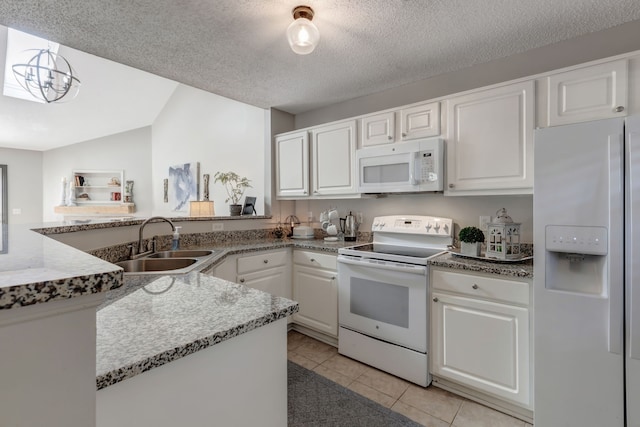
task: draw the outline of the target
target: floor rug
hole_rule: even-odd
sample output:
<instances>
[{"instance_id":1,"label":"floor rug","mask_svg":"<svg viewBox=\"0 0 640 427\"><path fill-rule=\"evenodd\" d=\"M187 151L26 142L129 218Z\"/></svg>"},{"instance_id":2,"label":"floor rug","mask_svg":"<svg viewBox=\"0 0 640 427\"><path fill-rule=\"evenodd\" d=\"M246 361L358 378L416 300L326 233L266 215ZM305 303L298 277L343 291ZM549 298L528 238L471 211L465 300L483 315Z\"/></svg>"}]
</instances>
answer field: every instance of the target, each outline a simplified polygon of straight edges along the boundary
<instances>
[{"instance_id":1,"label":"floor rug","mask_svg":"<svg viewBox=\"0 0 640 427\"><path fill-rule=\"evenodd\" d=\"M419 427L420 425L407 418L380 405L319 375L292 362L288 361L288 427L295 427L410 427Z\"/></svg>"}]
</instances>

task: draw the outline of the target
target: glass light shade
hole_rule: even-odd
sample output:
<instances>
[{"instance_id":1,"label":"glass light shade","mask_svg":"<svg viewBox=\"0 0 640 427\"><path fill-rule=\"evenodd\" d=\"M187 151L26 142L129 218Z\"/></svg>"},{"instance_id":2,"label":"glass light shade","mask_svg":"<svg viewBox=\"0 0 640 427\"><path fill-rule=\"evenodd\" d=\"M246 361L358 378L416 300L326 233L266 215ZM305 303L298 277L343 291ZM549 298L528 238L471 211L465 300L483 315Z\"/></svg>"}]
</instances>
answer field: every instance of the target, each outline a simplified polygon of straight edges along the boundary
<instances>
[{"instance_id":1,"label":"glass light shade","mask_svg":"<svg viewBox=\"0 0 640 427\"><path fill-rule=\"evenodd\" d=\"M300 17L292 22L287 29L287 38L292 50L297 54L304 55L311 53L315 48L319 41L320 37L319 31L315 25L308 19Z\"/></svg>"}]
</instances>

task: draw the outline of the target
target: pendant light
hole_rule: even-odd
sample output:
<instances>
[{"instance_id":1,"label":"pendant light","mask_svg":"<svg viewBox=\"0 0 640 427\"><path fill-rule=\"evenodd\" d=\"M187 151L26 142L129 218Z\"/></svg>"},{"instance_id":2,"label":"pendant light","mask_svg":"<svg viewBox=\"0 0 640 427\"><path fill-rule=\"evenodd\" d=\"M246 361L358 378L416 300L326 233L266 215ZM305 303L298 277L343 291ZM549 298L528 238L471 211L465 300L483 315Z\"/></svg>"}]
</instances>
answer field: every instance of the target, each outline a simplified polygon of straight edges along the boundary
<instances>
[{"instance_id":1,"label":"pendant light","mask_svg":"<svg viewBox=\"0 0 640 427\"><path fill-rule=\"evenodd\" d=\"M72 99L79 93L80 81L69 63L65 58L49 49L35 49L31 51L36 54L26 63L15 64L12 67L14 74L19 84L36 98L41 101L48 103L57 102L66 97L65 100Z\"/></svg>"},{"instance_id":2,"label":"pendant light","mask_svg":"<svg viewBox=\"0 0 640 427\"><path fill-rule=\"evenodd\" d=\"M303 55L311 53L319 42L320 36L318 29L311 21L313 19L314 13L310 6L298 6L293 9L294 22L291 23L287 29L287 37L291 48L296 54Z\"/></svg>"}]
</instances>

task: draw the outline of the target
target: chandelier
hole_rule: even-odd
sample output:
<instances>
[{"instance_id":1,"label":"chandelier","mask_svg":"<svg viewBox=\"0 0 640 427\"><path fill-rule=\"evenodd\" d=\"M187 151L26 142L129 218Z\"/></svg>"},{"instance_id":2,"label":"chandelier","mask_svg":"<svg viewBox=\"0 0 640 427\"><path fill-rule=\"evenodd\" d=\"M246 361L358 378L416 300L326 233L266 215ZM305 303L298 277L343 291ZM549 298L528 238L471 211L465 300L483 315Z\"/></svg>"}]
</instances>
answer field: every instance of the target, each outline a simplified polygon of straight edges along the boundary
<instances>
[{"instance_id":1,"label":"chandelier","mask_svg":"<svg viewBox=\"0 0 640 427\"><path fill-rule=\"evenodd\" d=\"M77 95L81 84L69 62L63 57L53 52L49 49L33 49L29 51L37 52L26 64L16 64L12 66L13 72L19 84L33 96L39 100L50 103L59 101L66 97L68 98L64 100L72 99Z\"/></svg>"}]
</instances>

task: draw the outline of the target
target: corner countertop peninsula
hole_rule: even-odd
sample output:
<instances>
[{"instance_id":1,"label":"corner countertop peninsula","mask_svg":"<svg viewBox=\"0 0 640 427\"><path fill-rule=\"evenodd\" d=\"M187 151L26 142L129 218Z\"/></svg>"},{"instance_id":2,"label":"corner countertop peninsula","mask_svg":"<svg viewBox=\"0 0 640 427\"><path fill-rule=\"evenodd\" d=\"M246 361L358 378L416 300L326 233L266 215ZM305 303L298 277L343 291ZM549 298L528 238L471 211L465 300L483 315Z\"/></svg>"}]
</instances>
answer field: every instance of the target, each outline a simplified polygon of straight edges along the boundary
<instances>
[{"instance_id":1,"label":"corner countertop peninsula","mask_svg":"<svg viewBox=\"0 0 640 427\"><path fill-rule=\"evenodd\" d=\"M3 310L68 299L90 294L102 293L121 286L123 278L122 269L110 263L47 237L24 226L16 225L6 228L7 237L6 246L0 254L0 310Z\"/></svg>"}]
</instances>

